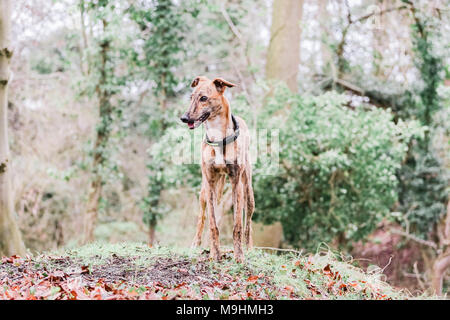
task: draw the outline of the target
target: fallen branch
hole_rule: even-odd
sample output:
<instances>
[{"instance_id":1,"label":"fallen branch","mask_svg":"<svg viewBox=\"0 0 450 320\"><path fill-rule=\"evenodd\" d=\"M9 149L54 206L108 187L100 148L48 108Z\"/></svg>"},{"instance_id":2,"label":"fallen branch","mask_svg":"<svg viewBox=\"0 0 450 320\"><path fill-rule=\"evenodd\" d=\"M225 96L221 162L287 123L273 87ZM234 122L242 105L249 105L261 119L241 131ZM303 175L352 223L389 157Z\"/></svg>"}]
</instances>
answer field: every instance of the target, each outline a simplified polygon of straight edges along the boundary
<instances>
[{"instance_id":1,"label":"fallen branch","mask_svg":"<svg viewBox=\"0 0 450 320\"><path fill-rule=\"evenodd\" d=\"M291 252L298 253L296 254L301 255L303 251L304 250L297 251L299 250L289 249L278 248L270 247L254 247L252 248L258 249L262 249L278 251Z\"/></svg>"}]
</instances>

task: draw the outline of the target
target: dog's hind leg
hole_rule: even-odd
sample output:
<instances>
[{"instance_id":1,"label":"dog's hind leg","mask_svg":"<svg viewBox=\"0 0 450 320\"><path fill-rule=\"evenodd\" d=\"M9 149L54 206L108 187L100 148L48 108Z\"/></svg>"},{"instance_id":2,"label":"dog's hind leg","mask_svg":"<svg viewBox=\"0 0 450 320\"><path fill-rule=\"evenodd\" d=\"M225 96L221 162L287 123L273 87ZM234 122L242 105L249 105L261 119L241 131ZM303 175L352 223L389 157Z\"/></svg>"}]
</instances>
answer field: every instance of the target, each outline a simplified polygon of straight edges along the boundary
<instances>
[{"instance_id":1,"label":"dog's hind leg","mask_svg":"<svg viewBox=\"0 0 450 320\"><path fill-rule=\"evenodd\" d=\"M200 210L198 215L197 224L197 228L195 237L192 244L192 247L199 247L201 244L202 237L204 226L205 219L206 215L206 191L203 187L202 189L199 198Z\"/></svg>"},{"instance_id":2,"label":"dog's hind leg","mask_svg":"<svg viewBox=\"0 0 450 320\"><path fill-rule=\"evenodd\" d=\"M252 235L252 216L255 208L255 204L254 195L252 184L252 176L251 167L248 165L243 175L243 184L245 196L245 202L246 222L244 235L245 239L245 244L248 249L252 248L253 244Z\"/></svg>"}]
</instances>

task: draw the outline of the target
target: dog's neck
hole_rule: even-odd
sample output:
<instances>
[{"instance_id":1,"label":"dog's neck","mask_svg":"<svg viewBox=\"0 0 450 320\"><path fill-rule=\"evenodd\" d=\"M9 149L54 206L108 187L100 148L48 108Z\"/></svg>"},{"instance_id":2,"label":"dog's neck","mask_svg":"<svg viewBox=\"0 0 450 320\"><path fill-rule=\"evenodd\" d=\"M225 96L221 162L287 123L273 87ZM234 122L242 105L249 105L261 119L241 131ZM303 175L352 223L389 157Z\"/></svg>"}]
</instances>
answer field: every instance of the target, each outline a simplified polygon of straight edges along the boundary
<instances>
[{"instance_id":1,"label":"dog's neck","mask_svg":"<svg viewBox=\"0 0 450 320\"><path fill-rule=\"evenodd\" d=\"M209 139L215 141L219 141L230 135L234 133L234 127L231 115L231 109L227 100L224 96L222 99L222 107L219 113L215 116L205 121L206 133Z\"/></svg>"}]
</instances>

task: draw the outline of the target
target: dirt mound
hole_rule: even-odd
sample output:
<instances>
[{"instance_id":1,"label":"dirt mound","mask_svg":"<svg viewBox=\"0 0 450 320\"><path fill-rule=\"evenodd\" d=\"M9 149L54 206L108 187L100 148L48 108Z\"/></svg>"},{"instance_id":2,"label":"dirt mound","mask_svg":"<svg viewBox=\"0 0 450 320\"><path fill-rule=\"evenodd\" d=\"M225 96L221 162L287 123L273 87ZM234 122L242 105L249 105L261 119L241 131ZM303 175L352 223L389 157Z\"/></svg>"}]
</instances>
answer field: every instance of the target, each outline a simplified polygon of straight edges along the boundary
<instances>
[{"instance_id":1,"label":"dirt mound","mask_svg":"<svg viewBox=\"0 0 450 320\"><path fill-rule=\"evenodd\" d=\"M194 264L192 260L183 258L179 259L167 258L158 258L148 267L136 267L135 258L117 256L113 255L106 263L92 267L89 276L93 278L101 278L111 282L124 281L138 285L149 285L153 283L159 283L166 286L174 286L184 282L214 282L214 278L205 262L199 261Z\"/></svg>"},{"instance_id":2,"label":"dirt mound","mask_svg":"<svg viewBox=\"0 0 450 320\"><path fill-rule=\"evenodd\" d=\"M100 259L103 263L87 264L81 259L65 256L58 257L52 256L41 257L37 260L15 256L3 258L0 267L0 295L0 299L151 299L201 299L205 296L218 299L223 298L242 299L246 298L261 299L267 299L271 297L268 292L280 293L279 289L275 287L268 276L245 274L235 277L212 268L207 256L194 260L182 257L151 257L143 260L137 256L120 256L113 254L104 260L99 256L92 257L93 262ZM224 254L223 259L232 261L232 254ZM262 290L256 286L256 282L266 289ZM290 292L285 291L288 296L297 297Z\"/></svg>"},{"instance_id":3,"label":"dirt mound","mask_svg":"<svg viewBox=\"0 0 450 320\"><path fill-rule=\"evenodd\" d=\"M337 258L331 251L303 256L297 252L274 254L255 249L247 251L245 263L235 263L232 250L224 250L221 261L217 262L210 259L208 251L159 247L151 248L143 244L110 244L98 243L72 249L58 255L45 254L35 257L3 257L0 266L0 299L54 299L63 300L94 299L228 299L234 300L249 299L398 299L411 297L400 290L395 290L386 283L375 273L369 273Z\"/></svg>"}]
</instances>

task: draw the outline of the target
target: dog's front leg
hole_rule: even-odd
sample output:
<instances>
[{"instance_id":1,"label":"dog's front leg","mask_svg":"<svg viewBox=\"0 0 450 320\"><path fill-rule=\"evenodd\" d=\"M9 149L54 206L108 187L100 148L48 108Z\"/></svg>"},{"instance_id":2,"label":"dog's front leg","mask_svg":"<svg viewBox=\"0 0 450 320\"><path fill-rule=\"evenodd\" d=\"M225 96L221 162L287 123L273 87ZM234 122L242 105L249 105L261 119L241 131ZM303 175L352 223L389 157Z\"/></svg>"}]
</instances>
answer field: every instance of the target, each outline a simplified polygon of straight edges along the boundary
<instances>
[{"instance_id":1,"label":"dog's front leg","mask_svg":"<svg viewBox=\"0 0 450 320\"><path fill-rule=\"evenodd\" d=\"M242 222L243 200L243 185L238 176L232 178L232 187L234 218L233 238L234 248L234 255L237 262L243 262L244 258L242 247Z\"/></svg>"},{"instance_id":2,"label":"dog's front leg","mask_svg":"<svg viewBox=\"0 0 450 320\"><path fill-rule=\"evenodd\" d=\"M198 214L197 223L197 228L195 237L193 241L192 246L193 248L198 247L201 245L202 236L206 214L205 213L207 200L206 202L206 196L207 190L202 184L202 189L199 198L200 206L200 210Z\"/></svg>"},{"instance_id":3,"label":"dog's front leg","mask_svg":"<svg viewBox=\"0 0 450 320\"><path fill-rule=\"evenodd\" d=\"M217 226L215 214L215 210L217 206L217 198L214 186L210 184L208 190L207 201L207 205L209 217L210 233L210 241L211 251L210 253L211 257L217 261L220 260L219 239L219 231Z\"/></svg>"}]
</instances>

